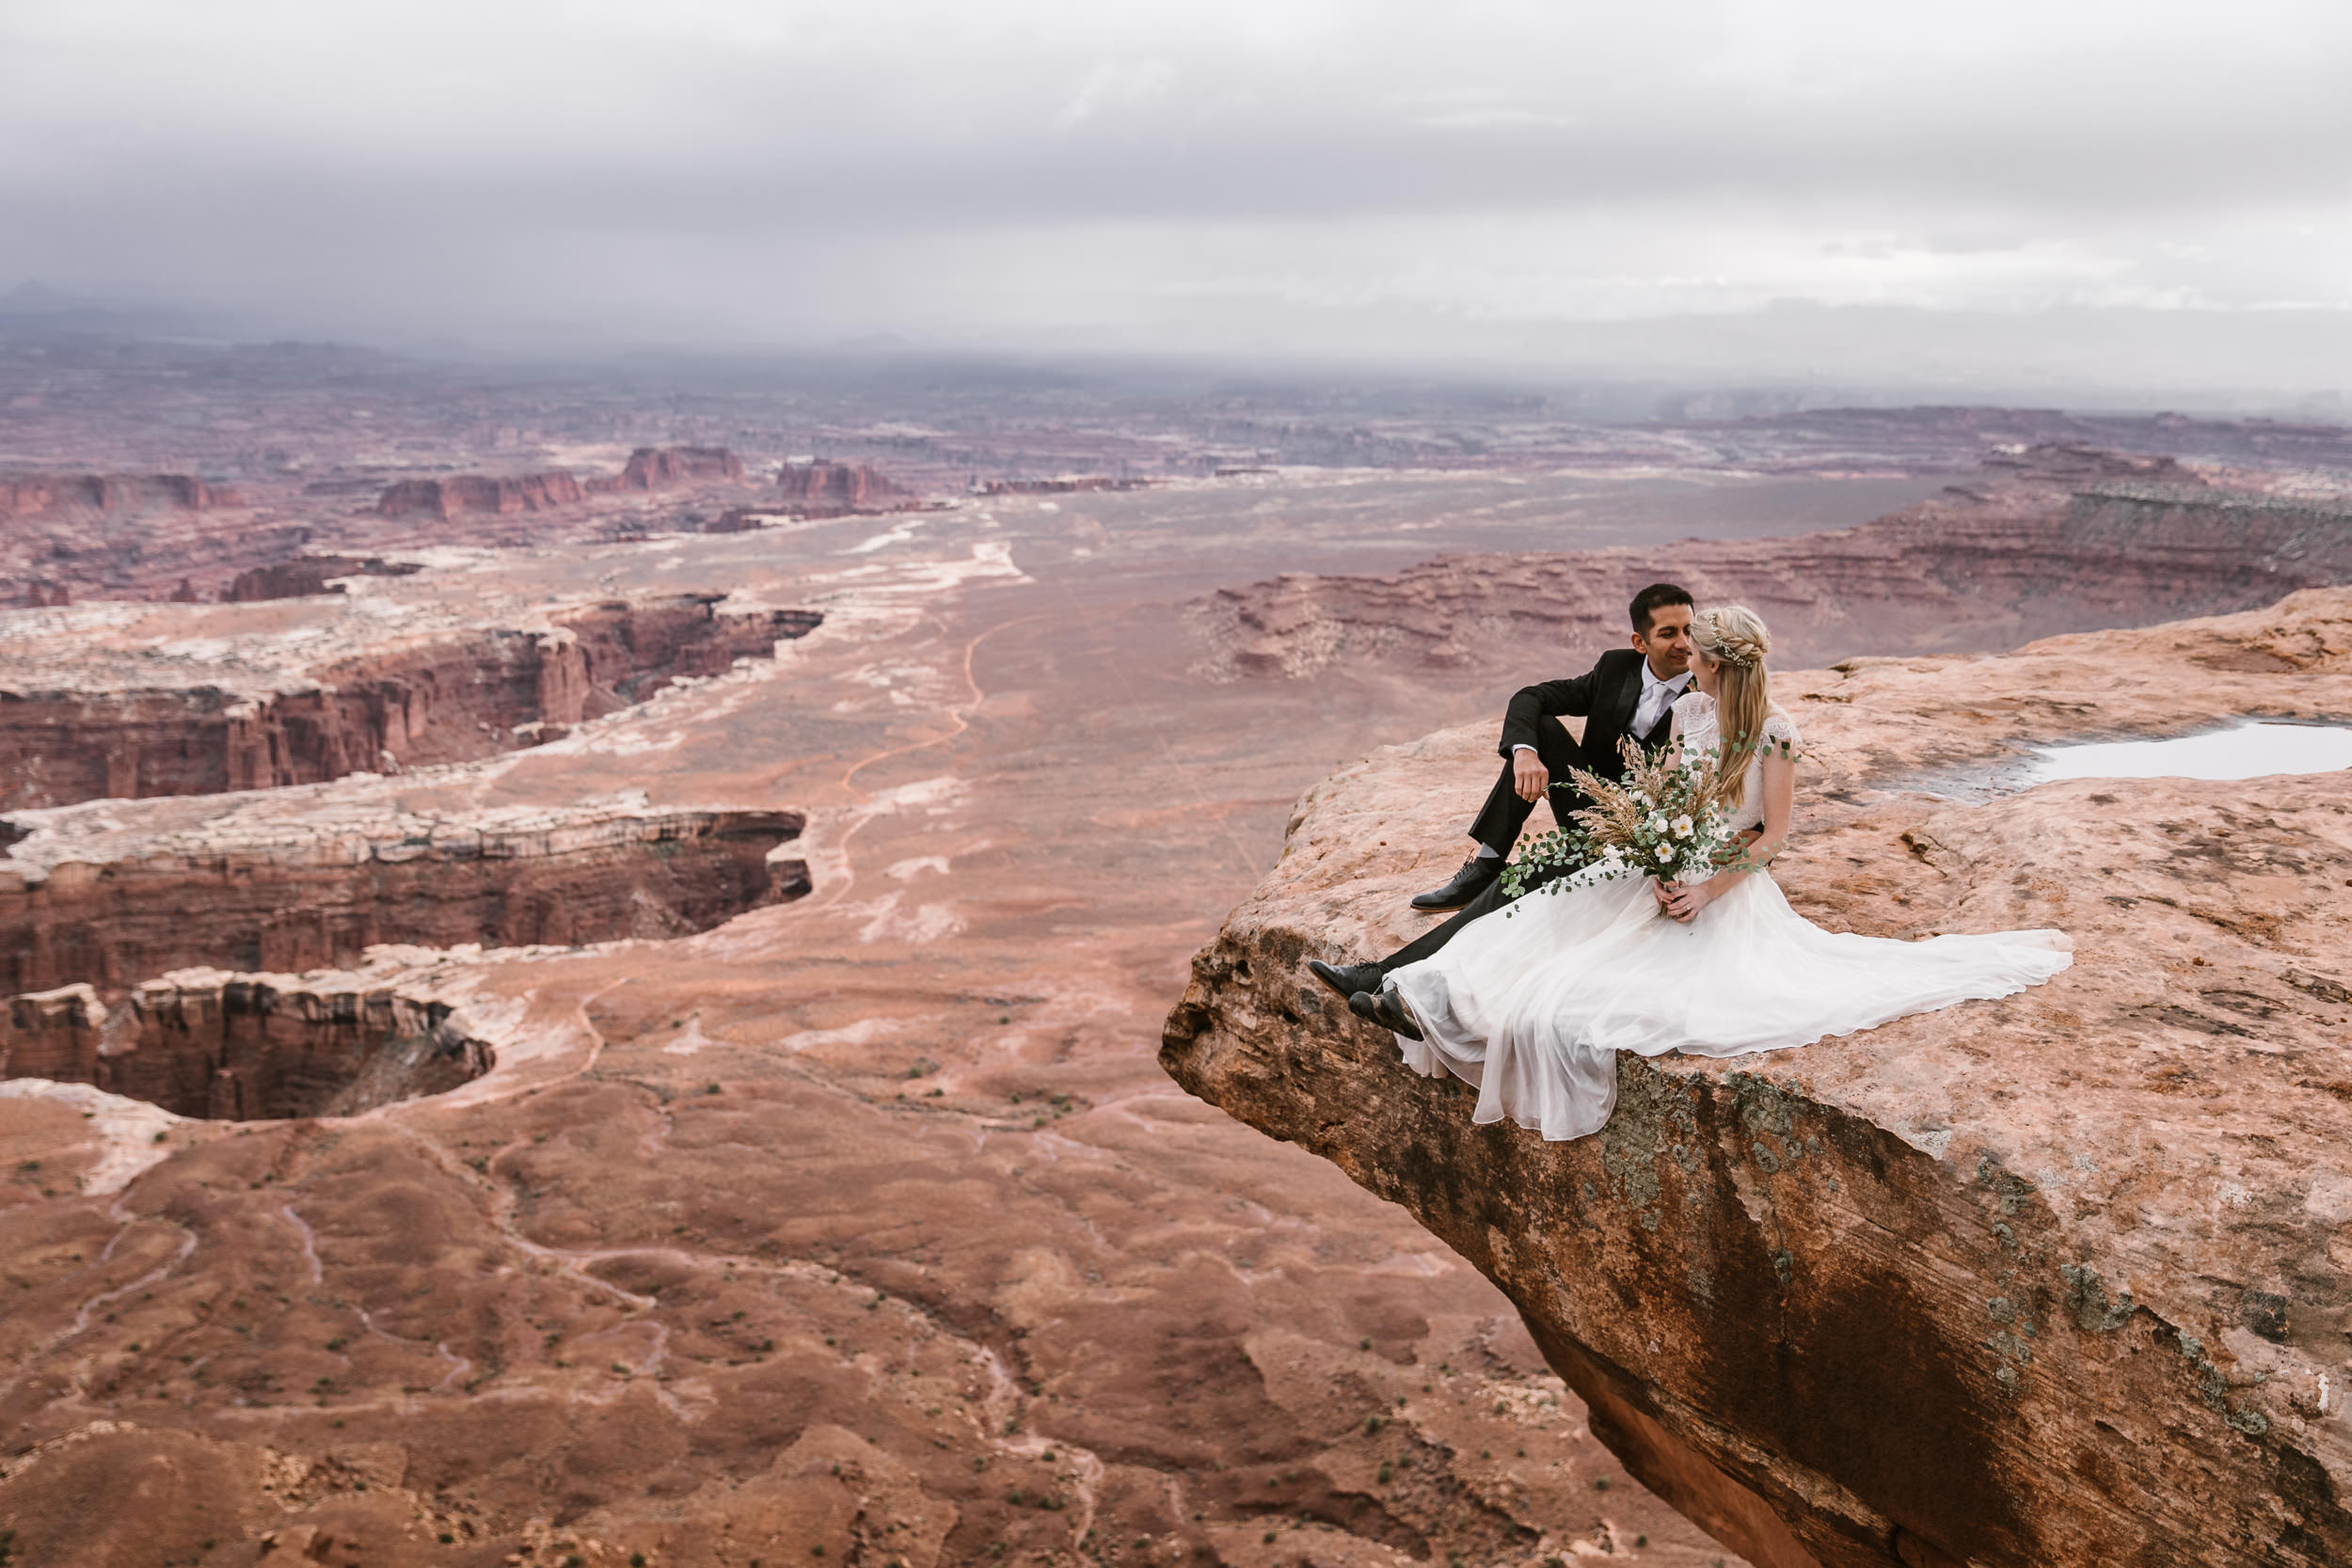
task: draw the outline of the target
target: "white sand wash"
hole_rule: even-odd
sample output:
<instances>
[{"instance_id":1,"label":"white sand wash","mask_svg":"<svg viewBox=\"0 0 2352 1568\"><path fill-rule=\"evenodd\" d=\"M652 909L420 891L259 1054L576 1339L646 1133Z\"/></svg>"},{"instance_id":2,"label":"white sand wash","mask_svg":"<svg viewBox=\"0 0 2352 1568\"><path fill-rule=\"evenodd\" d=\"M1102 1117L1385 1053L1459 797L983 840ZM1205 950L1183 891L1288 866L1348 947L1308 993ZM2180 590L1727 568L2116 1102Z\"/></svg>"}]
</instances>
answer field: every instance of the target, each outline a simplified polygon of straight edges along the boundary
<instances>
[{"instance_id":1,"label":"white sand wash","mask_svg":"<svg viewBox=\"0 0 2352 1568\"><path fill-rule=\"evenodd\" d=\"M2227 729L2170 739L2041 747L2027 775L2030 784L2090 778L2177 778L2225 780L2331 771L2352 768L2352 727L2249 721Z\"/></svg>"}]
</instances>

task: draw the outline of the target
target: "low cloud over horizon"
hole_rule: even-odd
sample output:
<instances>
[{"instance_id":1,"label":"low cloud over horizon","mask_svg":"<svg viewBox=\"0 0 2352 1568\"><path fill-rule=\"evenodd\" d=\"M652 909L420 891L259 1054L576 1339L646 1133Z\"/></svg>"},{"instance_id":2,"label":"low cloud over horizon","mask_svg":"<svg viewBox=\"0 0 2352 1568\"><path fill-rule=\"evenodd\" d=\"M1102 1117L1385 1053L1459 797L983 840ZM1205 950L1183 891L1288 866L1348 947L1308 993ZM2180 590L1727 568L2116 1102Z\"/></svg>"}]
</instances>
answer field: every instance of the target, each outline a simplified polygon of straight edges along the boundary
<instances>
[{"instance_id":1,"label":"low cloud over horizon","mask_svg":"<svg viewBox=\"0 0 2352 1568\"><path fill-rule=\"evenodd\" d=\"M548 345L776 348L886 334L930 347L1066 353L1218 353L1645 372L1905 377L1921 385L2131 386L2341 392L2352 346L2351 8L2319 0L2041 6L2004 0L1941 14L1830 0L1613 7L1192 0L1184 5L675 4L18 0L0 13L0 285L33 278L75 295L218 304L296 332Z\"/></svg>"}]
</instances>

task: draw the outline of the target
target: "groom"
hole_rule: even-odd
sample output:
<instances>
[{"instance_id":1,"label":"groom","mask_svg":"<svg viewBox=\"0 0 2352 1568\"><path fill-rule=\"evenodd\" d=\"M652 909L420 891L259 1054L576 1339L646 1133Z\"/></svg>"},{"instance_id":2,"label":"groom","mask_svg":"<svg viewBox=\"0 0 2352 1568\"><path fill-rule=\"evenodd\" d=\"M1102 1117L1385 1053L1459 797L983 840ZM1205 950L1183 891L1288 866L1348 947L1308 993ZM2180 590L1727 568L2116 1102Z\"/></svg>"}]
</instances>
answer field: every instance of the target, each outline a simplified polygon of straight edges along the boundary
<instances>
[{"instance_id":1,"label":"groom","mask_svg":"<svg viewBox=\"0 0 2352 1568\"><path fill-rule=\"evenodd\" d=\"M1653 751L1670 736L1670 705L1689 688L1693 609L1690 593L1669 582L1643 588L1629 607L1633 630L1629 647L1609 650L1583 676L1524 687L1509 700L1499 749L1505 760L1500 777L1469 830L1474 851L1448 883L1411 899L1414 910L1460 911L1384 959L1343 967L1311 959L1309 969L1361 1015L1416 1039L1420 1031L1382 989L1386 973L1438 952L1465 925L1504 905L1500 875L1534 802L1549 793L1558 820L1589 802L1571 784L1552 791L1550 784L1577 768L1613 782L1625 770L1619 742L1628 736ZM1581 745L1557 720L1563 714L1587 721Z\"/></svg>"}]
</instances>

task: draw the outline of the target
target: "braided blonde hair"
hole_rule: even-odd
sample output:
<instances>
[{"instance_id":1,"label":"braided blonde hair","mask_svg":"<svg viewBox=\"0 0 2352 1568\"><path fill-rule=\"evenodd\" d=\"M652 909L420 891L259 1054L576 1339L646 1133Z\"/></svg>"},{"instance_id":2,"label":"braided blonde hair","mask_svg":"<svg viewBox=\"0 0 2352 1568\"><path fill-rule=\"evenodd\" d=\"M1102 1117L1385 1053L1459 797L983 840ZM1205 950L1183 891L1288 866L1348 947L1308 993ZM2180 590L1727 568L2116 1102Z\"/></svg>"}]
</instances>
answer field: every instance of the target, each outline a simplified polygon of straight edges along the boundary
<instances>
[{"instance_id":1,"label":"braided blonde hair","mask_svg":"<svg viewBox=\"0 0 2352 1568\"><path fill-rule=\"evenodd\" d=\"M1768 675L1764 658L1772 647L1769 633L1759 615L1745 606L1732 605L1708 609L1694 615L1692 630L1694 645L1718 665L1719 776L1724 805L1736 811L1744 800L1748 760L1763 743L1763 726L1770 708Z\"/></svg>"}]
</instances>

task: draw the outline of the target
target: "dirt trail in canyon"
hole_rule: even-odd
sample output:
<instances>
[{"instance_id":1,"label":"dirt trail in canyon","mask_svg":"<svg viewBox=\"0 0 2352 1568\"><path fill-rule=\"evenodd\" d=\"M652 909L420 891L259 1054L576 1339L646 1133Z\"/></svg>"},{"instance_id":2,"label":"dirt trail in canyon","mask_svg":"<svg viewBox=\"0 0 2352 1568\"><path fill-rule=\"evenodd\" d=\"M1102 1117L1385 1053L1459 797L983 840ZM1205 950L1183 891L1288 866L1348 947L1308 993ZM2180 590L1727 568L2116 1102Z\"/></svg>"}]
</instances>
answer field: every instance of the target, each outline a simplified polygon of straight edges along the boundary
<instances>
[{"instance_id":1,"label":"dirt trail in canyon","mask_svg":"<svg viewBox=\"0 0 2352 1568\"><path fill-rule=\"evenodd\" d=\"M0 1152L19 1173L0 1219L13 1308L0 1327L0 1425L14 1461L0 1498L40 1530L85 1478L147 1463L177 1466L152 1508L154 1552L183 1558L295 1521L384 1544L386 1562L441 1560L437 1534L476 1554L644 1551L658 1562L797 1561L816 1546L850 1562L1391 1564L1596 1553L1701 1568L1729 1555L1634 1484L1597 1443L1500 1293L1395 1208L1182 1094L1156 1067L1160 1022L1194 952L1275 856L1293 799L1340 761L1494 707L1497 677L1368 672L1268 686L1206 676L1183 605L1205 589L1291 566L1359 561L1376 520L1212 533L1121 496L1092 505L975 504L881 532L870 522L517 558L511 591L554 593L651 571L677 589L748 589L826 615L775 661L683 686L548 745L386 785L406 810L450 814L644 794L653 806L800 811L814 893L695 935L471 959L472 1008L497 1018L498 1068L452 1093L320 1123L169 1124L167 1152L117 1197L72 1193L106 1149L67 1106L0 1099Z\"/></svg>"}]
</instances>

